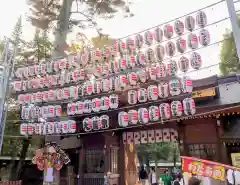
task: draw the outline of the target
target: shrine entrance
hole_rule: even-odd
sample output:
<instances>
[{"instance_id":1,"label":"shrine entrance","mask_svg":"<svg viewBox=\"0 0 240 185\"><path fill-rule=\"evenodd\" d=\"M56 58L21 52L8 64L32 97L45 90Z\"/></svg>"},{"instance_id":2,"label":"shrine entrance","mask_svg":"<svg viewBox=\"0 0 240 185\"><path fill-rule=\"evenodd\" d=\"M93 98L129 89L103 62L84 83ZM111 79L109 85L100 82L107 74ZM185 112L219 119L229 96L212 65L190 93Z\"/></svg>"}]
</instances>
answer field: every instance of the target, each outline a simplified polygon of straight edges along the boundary
<instances>
[{"instance_id":1,"label":"shrine entrance","mask_svg":"<svg viewBox=\"0 0 240 185\"><path fill-rule=\"evenodd\" d=\"M123 133L123 139L125 158L124 168L125 184L139 184L139 176L138 176L140 168L143 165L149 174L149 172L151 167L155 167L157 174L161 176L166 168L172 171L173 168L176 167L180 160L180 156L178 144L178 132L173 128L161 128L163 129L142 130L131 132L127 132Z\"/></svg>"}]
</instances>

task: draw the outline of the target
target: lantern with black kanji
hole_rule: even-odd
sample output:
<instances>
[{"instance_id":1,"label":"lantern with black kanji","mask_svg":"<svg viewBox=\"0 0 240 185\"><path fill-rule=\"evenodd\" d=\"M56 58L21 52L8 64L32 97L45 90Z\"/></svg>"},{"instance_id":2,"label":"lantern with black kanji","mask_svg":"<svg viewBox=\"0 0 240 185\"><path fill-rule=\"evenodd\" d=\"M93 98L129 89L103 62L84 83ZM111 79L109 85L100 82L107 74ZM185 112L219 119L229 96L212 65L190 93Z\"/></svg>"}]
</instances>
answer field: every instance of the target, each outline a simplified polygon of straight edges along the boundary
<instances>
[{"instance_id":1,"label":"lantern with black kanji","mask_svg":"<svg viewBox=\"0 0 240 185\"><path fill-rule=\"evenodd\" d=\"M148 108L140 108L138 111L138 117L139 121L141 124L145 124L149 122L149 113L147 109Z\"/></svg>"},{"instance_id":2,"label":"lantern with black kanji","mask_svg":"<svg viewBox=\"0 0 240 185\"><path fill-rule=\"evenodd\" d=\"M196 16L196 23L200 28L204 28L207 24L207 17L205 12L201 11L199 11Z\"/></svg>"},{"instance_id":3,"label":"lantern with black kanji","mask_svg":"<svg viewBox=\"0 0 240 185\"><path fill-rule=\"evenodd\" d=\"M167 71L169 76L175 76L177 73L178 69L177 64L175 60L171 60L167 62Z\"/></svg>"},{"instance_id":4,"label":"lantern with black kanji","mask_svg":"<svg viewBox=\"0 0 240 185\"><path fill-rule=\"evenodd\" d=\"M159 43L160 42L162 42L163 38L163 32L161 28L157 27L156 29L155 27L153 34L155 41Z\"/></svg>"},{"instance_id":5,"label":"lantern with black kanji","mask_svg":"<svg viewBox=\"0 0 240 185\"><path fill-rule=\"evenodd\" d=\"M158 77L159 78L165 78L167 74L167 72L166 67L164 63L158 63L157 65L158 71L158 75L157 73Z\"/></svg>"},{"instance_id":6,"label":"lantern with black kanji","mask_svg":"<svg viewBox=\"0 0 240 185\"><path fill-rule=\"evenodd\" d=\"M147 30L144 34L144 43L149 46L152 45L153 41L153 36L152 32L148 31Z\"/></svg>"},{"instance_id":7,"label":"lantern with black kanji","mask_svg":"<svg viewBox=\"0 0 240 185\"><path fill-rule=\"evenodd\" d=\"M160 103L159 109L160 111L160 115L162 119L170 119L171 118L171 114L170 105L167 103L163 103L161 105Z\"/></svg>"},{"instance_id":8,"label":"lantern with black kanji","mask_svg":"<svg viewBox=\"0 0 240 185\"><path fill-rule=\"evenodd\" d=\"M120 127L124 127L128 126L129 121L128 114L127 112L119 112L118 117L118 122Z\"/></svg>"},{"instance_id":9,"label":"lantern with black kanji","mask_svg":"<svg viewBox=\"0 0 240 185\"><path fill-rule=\"evenodd\" d=\"M150 106L149 109L149 117L150 121L158 121L160 118L160 114L159 107L157 106Z\"/></svg>"},{"instance_id":10,"label":"lantern with black kanji","mask_svg":"<svg viewBox=\"0 0 240 185\"><path fill-rule=\"evenodd\" d=\"M126 45L127 49L130 53L135 49L135 46L134 39L130 38L129 37L126 41Z\"/></svg>"},{"instance_id":11,"label":"lantern with black kanji","mask_svg":"<svg viewBox=\"0 0 240 185\"><path fill-rule=\"evenodd\" d=\"M148 48L147 50L146 48L145 56L146 60L150 63L155 62L155 58L153 49L152 48Z\"/></svg>"},{"instance_id":12,"label":"lantern with black kanji","mask_svg":"<svg viewBox=\"0 0 240 185\"><path fill-rule=\"evenodd\" d=\"M181 94L181 84L179 80L177 79L173 79L169 81L169 89L170 93L172 96L176 96Z\"/></svg>"},{"instance_id":13,"label":"lantern with black kanji","mask_svg":"<svg viewBox=\"0 0 240 185\"><path fill-rule=\"evenodd\" d=\"M131 106L132 105L137 103L137 96L138 98L137 93L137 91L135 90L129 90L128 93L128 102Z\"/></svg>"},{"instance_id":14,"label":"lantern with black kanji","mask_svg":"<svg viewBox=\"0 0 240 185\"><path fill-rule=\"evenodd\" d=\"M162 61L164 58L165 53L164 48L162 45L157 45L155 48L155 57L157 60L158 61Z\"/></svg>"},{"instance_id":15,"label":"lantern with black kanji","mask_svg":"<svg viewBox=\"0 0 240 185\"><path fill-rule=\"evenodd\" d=\"M182 116L183 109L182 104L180 101L172 101L171 104L171 110L172 116L174 116L178 117Z\"/></svg>"},{"instance_id":16,"label":"lantern with black kanji","mask_svg":"<svg viewBox=\"0 0 240 185\"><path fill-rule=\"evenodd\" d=\"M140 49L143 45L144 40L142 35L141 34L137 34L135 37L135 44L136 48Z\"/></svg>"},{"instance_id":17,"label":"lantern with black kanji","mask_svg":"<svg viewBox=\"0 0 240 185\"><path fill-rule=\"evenodd\" d=\"M176 20L174 24L174 29L177 35L182 35L184 32L184 23L182 21L178 20Z\"/></svg>"},{"instance_id":18,"label":"lantern with black kanji","mask_svg":"<svg viewBox=\"0 0 240 185\"><path fill-rule=\"evenodd\" d=\"M145 88L142 88L138 89L137 95L138 101L138 102L142 103L147 101L147 90Z\"/></svg>"},{"instance_id":19,"label":"lantern with black kanji","mask_svg":"<svg viewBox=\"0 0 240 185\"><path fill-rule=\"evenodd\" d=\"M187 72L189 69L189 59L187 57L183 56L181 57L180 58L178 62L178 65L181 72Z\"/></svg>"},{"instance_id":20,"label":"lantern with black kanji","mask_svg":"<svg viewBox=\"0 0 240 185\"><path fill-rule=\"evenodd\" d=\"M202 65L202 60L201 55L196 52L192 52L190 56L190 60L191 66L193 69L200 69Z\"/></svg>"},{"instance_id":21,"label":"lantern with black kanji","mask_svg":"<svg viewBox=\"0 0 240 185\"><path fill-rule=\"evenodd\" d=\"M204 29L202 29L199 33L199 41L202 46L207 46L210 42L210 34L208 30Z\"/></svg>"},{"instance_id":22,"label":"lantern with black kanji","mask_svg":"<svg viewBox=\"0 0 240 185\"><path fill-rule=\"evenodd\" d=\"M146 70L144 69L139 69L141 70L137 71L139 81L142 83L145 83L148 79L148 75Z\"/></svg>"},{"instance_id":23,"label":"lantern with black kanji","mask_svg":"<svg viewBox=\"0 0 240 185\"><path fill-rule=\"evenodd\" d=\"M128 113L129 118L129 122L130 124L134 124L134 125L138 123L138 111L134 110L129 110Z\"/></svg>"},{"instance_id":24,"label":"lantern with black kanji","mask_svg":"<svg viewBox=\"0 0 240 185\"><path fill-rule=\"evenodd\" d=\"M101 116L100 117L101 126L102 128L100 129L108 129L109 127L109 116L107 115L103 115Z\"/></svg>"},{"instance_id":25,"label":"lantern with black kanji","mask_svg":"<svg viewBox=\"0 0 240 185\"><path fill-rule=\"evenodd\" d=\"M111 94L109 97L109 104L110 102L109 106L111 109L115 109L118 108L119 102L119 98L117 94Z\"/></svg>"},{"instance_id":26,"label":"lantern with black kanji","mask_svg":"<svg viewBox=\"0 0 240 185\"><path fill-rule=\"evenodd\" d=\"M188 76L184 76L181 81L182 89L183 93L191 93L193 89L193 86L192 81Z\"/></svg>"},{"instance_id":27,"label":"lantern with black kanji","mask_svg":"<svg viewBox=\"0 0 240 185\"><path fill-rule=\"evenodd\" d=\"M167 55L171 57L175 55L176 51L176 48L174 42L170 41L166 43L168 44L165 45L165 48Z\"/></svg>"},{"instance_id":28,"label":"lantern with black kanji","mask_svg":"<svg viewBox=\"0 0 240 185\"><path fill-rule=\"evenodd\" d=\"M188 31L193 31L195 27L195 20L193 16L187 16L185 19L185 26Z\"/></svg>"},{"instance_id":29,"label":"lantern with black kanji","mask_svg":"<svg viewBox=\"0 0 240 185\"><path fill-rule=\"evenodd\" d=\"M185 98L183 101L183 106L185 115L194 115L196 113L196 109L195 102L192 98Z\"/></svg>"},{"instance_id":30,"label":"lantern with black kanji","mask_svg":"<svg viewBox=\"0 0 240 185\"><path fill-rule=\"evenodd\" d=\"M98 130L102 128L101 121L100 123L100 118L96 116L91 118L92 119L92 123L93 127L92 130Z\"/></svg>"},{"instance_id":31,"label":"lantern with black kanji","mask_svg":"<svg viewBox=\"0 0 240 185\"><path fill-rule=\"evenodd\" d=\"M176 42L177 50L178 52L183 53L186 51L186 46L187 48L186 44L186 40L180 37L181 38L178 38Z\"/></svg>"},{"instance_id":32,"label":"lantern with black kanji","mask_svg":"<svg viewBox=\"0 0 240 185\"><path fill-rule=\"evenodd\" d=\"M94 98L92 101L92 111L95 112L99 112L101 109L101 99L97 98Z\"/></svg>"},{"instance_id":33,"label":"lantern with black kanji","mask_svg":"<svg viewBox=\"0 0 240 185\"><path fill-rule=\"evenodd\" d=\"M83 121L83 129L86 133L87 132L91 131L93 127L92 121L93 120L89 118L85 118Z\"/></svg>"},{"instance_id":34,"label":"lantern with black kanji","mask_svg":"<svg viewBox=\"0 0 240 185\"><path fill-rule=\"evenodd\" d=\"M158 86L158 94L160 98L165 98L169 96L169 88L168 83L160 83Z\"/></svg>"}]
</instances>

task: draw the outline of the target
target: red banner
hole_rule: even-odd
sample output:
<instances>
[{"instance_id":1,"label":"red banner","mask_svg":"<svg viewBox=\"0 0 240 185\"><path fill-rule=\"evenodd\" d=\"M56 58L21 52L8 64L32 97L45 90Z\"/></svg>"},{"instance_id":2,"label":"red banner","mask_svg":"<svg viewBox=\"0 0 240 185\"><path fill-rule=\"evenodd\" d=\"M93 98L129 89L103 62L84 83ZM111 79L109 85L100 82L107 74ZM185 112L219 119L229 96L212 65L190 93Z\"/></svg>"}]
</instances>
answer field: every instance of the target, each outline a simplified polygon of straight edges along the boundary
<instances>
[{"instance_id":1,"label":"red banner","mask_svg":"<svg viewBox=\"0 0 240 185\"><path fill-rule=\"evenodd\" d=\"M212 163L207 163L204 161L198 160L194 160L194 158L184 158L183 156L182 161L182 169L184 172L188 172L193 174L196 175L208 177L223 181L225 181L225 167L220 165L210 164Z\"/></svg>"}]
</instances>

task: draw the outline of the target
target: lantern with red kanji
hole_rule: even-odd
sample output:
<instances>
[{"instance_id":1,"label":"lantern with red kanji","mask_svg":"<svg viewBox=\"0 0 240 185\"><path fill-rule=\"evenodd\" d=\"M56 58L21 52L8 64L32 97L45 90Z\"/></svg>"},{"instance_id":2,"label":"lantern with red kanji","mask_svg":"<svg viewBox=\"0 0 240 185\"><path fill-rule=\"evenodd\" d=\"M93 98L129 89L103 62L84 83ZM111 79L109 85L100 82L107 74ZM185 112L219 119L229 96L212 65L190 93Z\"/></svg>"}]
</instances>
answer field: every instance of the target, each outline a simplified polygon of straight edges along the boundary
<instances>
[{"instance_id":1,"label":"lantern with red kanji","mask_svg":"<svg viewBox=\"0 0 240 185\"><path fill-rule=\"evenodd\" d=\"M152 101L156 101L158 98L158 87L154 85L150 85L147 89L147 91L148 99Z\"/></svg>"},{"instance_id":2,"label":"lantern with red kanji","mask_svg":"<svg viewBox=\"0 0 240 185\"><path fill-rule=\"evenodd\" d=\"M83 114L84 104L84 102L80 101L79 101L75 103L76 105L76 114Z\"/></svg>"},{"instance_id":3,"label":"lantern with red kanji","mask_svg":"<svg viewBox=\"0 0 240 185\"><path fill-rule=\"evenodd\" d=\"M153 64L152 66L148 68L149 74L150 79L152 80L156 80L158 75L159 69L156 65L154 66Z\"/></svg>"},{"instance_id":4,"label":"lantern with red kanji","mask_svg":"<svg viewBox=\"0 0 240 185\"><path fill-rule=\"evenodd\" d=\"M167 55L171 57L175 55L176 51L176 48L174 42L170 41L166 43L168 44L165 45L165 48Z\"/></svg>"},{"instance_id":5,"label":"lantern with red kanji","mask_svg":"<svg viewBox=\"0 0 240 185\"><path fill-rule=\"evenodd\" d=\"M130 85L133 86L137 85L138 80L138 76L136 72L131 72L129 73L128 74L128 80Z\"/></svg>"},{"instance_id":6,"label":"lantern with red kanji","mask_svg":"<svg viewBox=\"0 0 240 185\"><path fill-rule=\"evenodd\" d=\"M92 101L92 108L93 112L99 112L101 109L101 99L97 98L94 98Z\"/></svg>"},{"instance_id":7,"label":"lantern with red kanji","mask_svg":"<svg viewBox=\"0 0 240 185\"><path fill-rule=\"evenodd\" d=\"M22 89L22 81L14 81L13 84L14 91L21 91Z\"/></svg>"},{"instance_id":8,"label":"lantern with red kanji","mask_svg":"<svg viewBox=\"0 0 240 185\"><path fill-rule=\"evenodd\" d=\"M110 102L109 97L105 96L101 97L101 110L105 110L105 111L109 109L110 107Z\"/></svg>"},{"instance_id":9,"label":"lantern with red kanji","mask_svg":"<svg viewBox=\"0 0 240 185\"><path fill-rule=\"evenodd\" d=\"M192 81L189 77L185 76L184 76L181 81L182 89L183 92L186 93L191 93L193 89L193 86Z\"/></svg>"},{"instance_id":10,"label":"lantern with red kanji","mask_svg":"<svg viewBox=\"0 0 240 185\"><path fill-rule=\"evenodd\" d=\"M141 66L147 65L146 64L146 58L144 54L140 52L139 51L136 55L136 59L135 59L137 64Z\"/></svg>"},{"instance_id":11,"label":"lantern with red kanji","mask_svg":"<svg viewBox=\"0 0 240 185\"><path fill-rule=\"evenodd\" d=\"M124 127L128 126L129 121L128 114L127 112L119 112L118 117L118 122L120 127Z\"/></svg>"},{"instance_id":12,"label":"lantern with red kanji","mask_svg":"<svg viewBox=\"0 0 240 185\"><path fill-rule=\"evenodd\" d=\"M150 106L149 109L149 117L150 121L158 121L160 118L160 114L159 107L155 106Z\"/></svg>"},{"instance_id":13,"label":"lantern with red kanji","mask_svg":"<svg viewBox=\"0 0 240 185\"><path fill-rule=\"evenodd\" d=\"M172 25L168 24L164 26L164 36L168 39L169 39L173 36L174 30Z\"/></svg>"},{"instance_id":14,"label":"lantern with red kanji","mask_svg":"<svg viewBox=\"0 0 240 185\"><path fill-rule=\"evenodd\" d=\"M130 110L128 111L129 123L134 125L138 123L138 111L134 110Z\"/></svg>"},{"instance_id":15,"label":"lantern with red kanji","mask_svg":"<svg viewBox=\"0 0 240 185\"><path fill-rule=\"evenodd\" d=\"M126 75L124 74L122 74L119 76L119 80L120 84L119 84L122 90L126 89L128 84L128 80Z\"/></svg>"},{"instance_id":16,"label":"lantern with red kanji","mask_svg":"<svg viewBox=\"0 0 240 185\"><path fill-rule=\"evenodd\" d=\"M191 49L195 49L198 48L198 38L196 34L190 33L188 36L188 45Z\"/></svg>"},{"instance_id":17,"label":"lantern with red kanji","mask_svg":"<svg viewBox=\"0 0 240 185\"><path fill-rule=\"evenodd\" d=\"M127 57L127 67L130 68L134 68L135 67L137 63L136 59L134 55L130 55L128 56Z\"/></svg>"},{"instance_id":18,"label":"lantern with red kanji","mask_svg":"<svg viewBox=\"0 0 240 185\"><path fill-rule=\"evenodd\" d=\"M180 37L181 38L178 38L176 42L177 50L178 52L183 53L186 51L186 46L187 48L186 44L186 40Z\"/></svg>"},{"instance_id":19,"label":"lantern with red kanji","mask_svg":"<svg viewBox=\"0 0 240 185\"><path fill-rule=\"evenodd\" d=\"M88 118L85 118L83 121L83 130L86 132L88 132L92 130L93 126L92 119Z\"/></svg>"},{"instance_id":20,"label":"lantern with red kanji","mask_svg":"<svg viewBox=\"0 0 240 185\"><path fill-rule=\"evenodd\" d=\"M20 134L23 135L28 135L28 124L24 123L23 122L20 126Z\"/></svg>"}]
</instances>

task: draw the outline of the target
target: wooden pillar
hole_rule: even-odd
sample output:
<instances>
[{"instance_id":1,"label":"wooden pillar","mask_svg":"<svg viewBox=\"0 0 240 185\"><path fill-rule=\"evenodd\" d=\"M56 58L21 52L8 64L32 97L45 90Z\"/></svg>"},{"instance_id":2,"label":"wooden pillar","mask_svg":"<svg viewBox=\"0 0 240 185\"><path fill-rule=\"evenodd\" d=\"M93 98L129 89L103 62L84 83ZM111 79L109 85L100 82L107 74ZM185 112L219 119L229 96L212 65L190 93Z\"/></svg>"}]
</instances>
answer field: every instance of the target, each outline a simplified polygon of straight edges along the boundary
<instances>
[{"instance_id":1,"label":"wooden pillar","mask_svg":"<svg viewBox=\"0 0 240 185\"><path fill-rule=\"evenodd\" d=\"M178 123L177 121L177 126L178 134L179 138L178 138L180 153L181 156L187 156L188 154L188 150L187 145L185 141L185 126L182 120L181 119Z\"/></svg>"},{"instance_id":2,"label":"wooden pillar","mask_svg":"<svg viewBox=\"0 0 240 185\"><path fill-rule=\"evenodd\" d=\"M120 147L119 163L119 167L120 179L120 184L122 185L126 185L125 182L125 153L124 146L122 138L122 131L119 135Z\"/></svg>"},{"instance_id":3,"label":"wooden pillar","mask_svg":"<svg viewBox=\"0 0 240 185\"><path fill-rule=\"evenodd\" d=\"M80 139L81 145L81 147L79 155L79 166L77 178L78 180L77 185L83 185L84 168L85 158L85 147L83 143L84 143L84 138L82 138Z\"/></svg>"}]
</instances>

